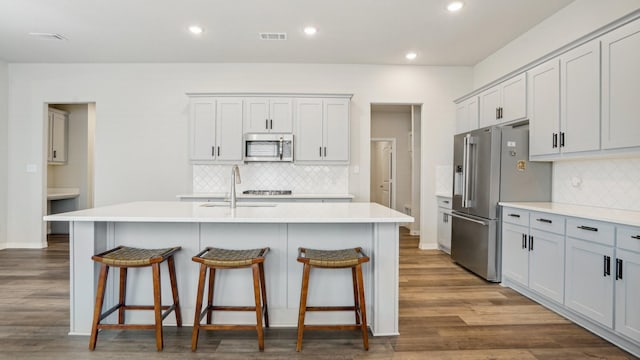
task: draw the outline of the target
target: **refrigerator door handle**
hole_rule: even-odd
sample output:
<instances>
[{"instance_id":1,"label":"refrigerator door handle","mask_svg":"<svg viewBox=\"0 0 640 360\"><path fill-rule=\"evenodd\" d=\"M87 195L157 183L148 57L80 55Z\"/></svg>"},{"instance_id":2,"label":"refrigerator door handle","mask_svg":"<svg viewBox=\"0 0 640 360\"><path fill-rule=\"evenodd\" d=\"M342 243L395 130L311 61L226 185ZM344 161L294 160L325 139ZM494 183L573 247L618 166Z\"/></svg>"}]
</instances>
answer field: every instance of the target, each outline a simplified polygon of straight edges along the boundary
<instances>
[{"instance_id":1,"label":"refrigerator door handle","mask_svg":"<svg viewBox=\"0 0 640 360\"><path fill-rule=\"evenodd\" d=\"M471 135L467 134L464 138L463 165L463 180L462 203L462 207L466 208L470 207L469 200L470 202L469 195L470 171L470 157Z\"/></svg>"},{"instance_id":2,"label":"refrigerator door handle","mask_svg":"<svg viewBox=\"0 0 640 360\"><path fill-rule=\"evenodd\" d=\"M468 221L479 224L484 226L488 226L489 224L485 222L467 217L465 216L458 215L455 213L451 213L450 216Z\"/></svg>"}]
</instances>

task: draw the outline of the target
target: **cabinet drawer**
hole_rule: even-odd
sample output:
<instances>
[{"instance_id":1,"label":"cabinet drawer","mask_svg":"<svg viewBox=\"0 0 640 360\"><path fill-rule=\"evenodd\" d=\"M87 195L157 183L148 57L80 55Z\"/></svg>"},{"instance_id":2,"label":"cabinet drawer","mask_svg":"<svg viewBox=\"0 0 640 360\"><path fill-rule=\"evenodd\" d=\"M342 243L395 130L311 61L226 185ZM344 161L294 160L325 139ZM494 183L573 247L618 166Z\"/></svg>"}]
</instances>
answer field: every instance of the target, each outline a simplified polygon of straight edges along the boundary
<instances>
[{"instance_id":1,"label":"cabinet drawer","mask_svg":"<svg viewBox=\"0 0 640 360\"><path fill-rule=\"evenodd\" d=\"M594 242L610 246L614 246L614 227L612 224L591 220L576 218L567 218L567 236Z\"/></svg>"},{"instance_id":2,"label":"cabinet drawer","mask_svg":"<svg viewBox=\"0 0 640 360\"><path fill-rule=\"evenodd\" d=\"M452 202L450 197L438 196L437 195L437 199L438 207L449 209L453 208L452 207Z\"/></svg>"},{"instance_id":3,"label":"cabinet drawer","mask_svg":"<svg viewBox=\"0 0 640 360\"><path fill-rule=\"evenodd\" d=\"M618 226L616 230L617 246L619 248L637 252L640 252L640 228L636 227Z\"/></svg>"},{"instance_id":4,"label":"cabinet drawer","mask_svg":"<svg viewBox=\"0 0 640 360\"><path fill-rule=\"evenodd\" d=\"M530 224L531 228L533 228L555 233L560 234L564 234L565 230L565 219L563 216L545 213L535 212L530 212Z\"/></svg>"},{"instance_id":5,"label":"cabinet drawer","mask_svg":"<svg viewBox=\"0 0 640 360\"><path fill-rule=\"evenodd\" d=\"M527 227L529 226L529 212L526 210L517 209L513 208L508 208L504 207L503 210L503 222L515 224Z\"/></svg>"}]
</instances>

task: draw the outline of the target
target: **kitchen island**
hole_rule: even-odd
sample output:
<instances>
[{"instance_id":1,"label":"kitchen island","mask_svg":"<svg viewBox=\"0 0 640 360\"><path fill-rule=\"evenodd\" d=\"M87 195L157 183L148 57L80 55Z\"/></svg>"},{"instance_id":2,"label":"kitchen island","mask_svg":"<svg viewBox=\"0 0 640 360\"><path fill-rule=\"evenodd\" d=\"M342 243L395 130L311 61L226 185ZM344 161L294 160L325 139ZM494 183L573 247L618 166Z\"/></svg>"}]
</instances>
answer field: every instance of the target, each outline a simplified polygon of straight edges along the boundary
<instances>
[{"instance_id":1,"label":"kitchen island","mask_svg":"<svg viewBox=\"0 0 640 360\"><path fill-rule=\"evenodd\" d=\"M374 203L243 203L233 210L225 203L160 202L134 202L46 216L45 221L70 221L70 335L89 335L99 269L90 256L120 245L145 248L162 248L180 245L183 249L175 255L178 286L184 325L191 325L193 320L199 266L190 258L207 246L237 249L271 247L265 262L266 281L271 327L296 327L303 266L296 261L298 247L337 249L360 246L372 260L363 266L369 325L373 335L398 335L398 305L399 223L414 222L412 217ZM347 305L353 302L350 269L312 271L308 299L308 305ZM254 300L250 269L226 270L215 280L216 303L223 305L251 305ZM146 269L130 269L127 290L127 303L150 304L152 291L151 273ZM353 312L320 313L307 314L307 323L353 323ZM245 312L214 313L214 323L255 323L255 315ZM117 276L109 276L104 308L112 307L116 302ZM134 311L127 314L128 323L152 322L152 312ZM162 266L162 297L166 302L171 298L166 267ZM164 324L172 324L173 318L168 317Z\"/></svg>"}]
</instances>

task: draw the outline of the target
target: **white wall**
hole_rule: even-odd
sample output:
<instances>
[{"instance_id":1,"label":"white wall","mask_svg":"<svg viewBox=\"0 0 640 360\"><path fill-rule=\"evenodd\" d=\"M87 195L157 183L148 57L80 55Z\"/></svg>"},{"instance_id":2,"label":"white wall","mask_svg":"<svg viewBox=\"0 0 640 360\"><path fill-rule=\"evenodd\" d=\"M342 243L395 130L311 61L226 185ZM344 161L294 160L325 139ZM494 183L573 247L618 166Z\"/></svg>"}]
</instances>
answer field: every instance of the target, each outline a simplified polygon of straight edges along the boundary
<instances>
[{"instance_id":1,"label":"white wall","mask_svg":"<svg viewBox=\"0 0 640 360\"><path fill-rule=\"evenodd\" d=\"M8 148L7 144L8 140L8 104L8 64L0 59L0 249L4 248L6 243L7 227L7 180L8 172L7 168L8 154Z\"/></svg>"},{"instance_id":2,"label":"white wall","mask_svg":"<svg viewBox=\"0 0 640 360\"><path fill-rule=\"evenodd\" d=\"M436 164L450 161L455 113L451 100L471 90L471 69L465 67L281 64L10 64L9 136L9 186L8 205L13 210L8 217L8 237L10 246L39 247L44 233L42 197L45 184L41 173L25 173L26 164L36 164L40 170L46 165L43 126L45 117L43 103L96 102L95 175L95 206L138 200L175 200L175 195L187 192L191 189L191 167L188 161L188 102L185 92L200 91L225 92L338 92L353 93L351 113L351 159L350 190L356 197L356 201L367 201L369 196L369 166L370 104L388 102L422 104L422 194L423 212L421 225L423 240L436 245L436 214L434 169Z\"/></svg>"},{"instance_id":3,"label":"white wall","mask_svg":"<svg viewBox=\"0 0 640 360\"><path fill-rule=\"evenodd\" d=\"M408 135L411 130L411 119L410 106L407 106L407 112L401 112L373 111L371 115L372 128L371 133L372 138L396 138L396 167L397 177L394 185L396 189L395 209L404 213L404 204L411 204L411 157L409 151L410 144Z\"/></svg>"},{"instance_id":4,"label":"white wall","mask_svg":"<svg viewBox=\"0 0 640 360\"><path fill-rule=\"evenodd\" d=\"M526 33L519 37L474 66L474 88L478 88L527 64L583 36L631 12L640 8L640 0L615 0L611 1L595 0L576 0L540 23Z\"/></svg>"}]
</instances>

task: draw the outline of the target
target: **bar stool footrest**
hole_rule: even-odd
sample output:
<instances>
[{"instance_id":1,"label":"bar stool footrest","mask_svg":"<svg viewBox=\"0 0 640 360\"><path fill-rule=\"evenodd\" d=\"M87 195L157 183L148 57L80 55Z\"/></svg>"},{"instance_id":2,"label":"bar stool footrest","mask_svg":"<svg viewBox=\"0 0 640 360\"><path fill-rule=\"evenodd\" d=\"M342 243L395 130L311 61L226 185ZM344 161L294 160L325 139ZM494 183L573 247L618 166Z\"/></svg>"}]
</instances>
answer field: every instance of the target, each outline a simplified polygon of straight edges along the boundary
<instances>
[{"instance_id":1,"label":"bar stool footrest","mask_svg":"<svg viewBox=\"0 0 640 360\"><path fill-rule=\"evenodd\" d=\"M363 325L359 324L332 324L330 325L304 325L304 329L307 330L361 330Z\"/></svg>"}]
</instances>

